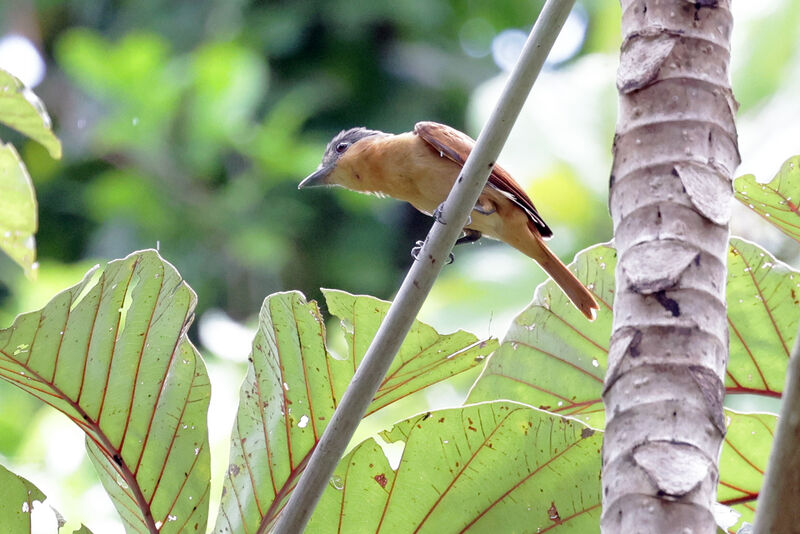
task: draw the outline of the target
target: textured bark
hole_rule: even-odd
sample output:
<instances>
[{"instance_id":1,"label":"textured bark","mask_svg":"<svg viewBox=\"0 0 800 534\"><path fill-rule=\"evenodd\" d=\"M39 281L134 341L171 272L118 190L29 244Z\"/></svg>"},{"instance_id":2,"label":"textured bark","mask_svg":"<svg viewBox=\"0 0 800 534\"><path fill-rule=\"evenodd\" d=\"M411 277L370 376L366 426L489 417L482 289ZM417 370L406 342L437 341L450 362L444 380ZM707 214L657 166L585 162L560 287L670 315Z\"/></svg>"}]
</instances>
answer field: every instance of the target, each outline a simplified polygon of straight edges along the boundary
<instances>
[{"instance_id":1,"label":"textured bark","mask_svg":"<svg viewBox=\"0 0 800 534\"><path fill-rule=\"evenodd\" d=\"M734 115L736 105L730 89L728 70L732 21L729 0L621 0L623 41L617 81L620 100L610 191L610 203L619 260L609 365L604 392L607 424L603 454L603 533L715 532L712 510L718 479L717 461L725 429L722 407L728 346L725 293L728 222L732 195L731 176L739 162Z\"/></svg>"}]
</instances>

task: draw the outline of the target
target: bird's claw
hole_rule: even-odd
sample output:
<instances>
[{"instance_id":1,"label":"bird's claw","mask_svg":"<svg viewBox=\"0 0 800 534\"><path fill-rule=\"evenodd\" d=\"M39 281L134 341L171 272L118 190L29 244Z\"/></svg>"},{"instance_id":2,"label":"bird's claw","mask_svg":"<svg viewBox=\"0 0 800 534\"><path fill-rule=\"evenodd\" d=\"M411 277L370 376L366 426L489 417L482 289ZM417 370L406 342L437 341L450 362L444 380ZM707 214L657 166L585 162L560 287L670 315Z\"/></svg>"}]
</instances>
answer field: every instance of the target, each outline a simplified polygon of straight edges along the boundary
<instances>
[{"instance_id":1,"label":"bird's claw","mask_svg":"<svg viewBox=\"0 0 800 534\"><path fill-rule=\"evenodd\" d=\"M444 225L448 224L443 220L443 213L444 203L441 203L434 211L432 215L436 221ZM464 226L468 226L472 224L472 220L471 215L467 215L467 220ZM479 211L480 214L484 212ZM493 213L492 211L488 214ZM478 211L476 207L476 211Z\"/></svg>"},{"instance_id":2,"label":"bird's claw","mask_svg":"<svg viewBox=\"0 0 800 534\"><path fill-rule=\"evenodd\" d=\"M418 240L415 245L411 250L411 255L414 260L418 260L419 254L425 242L426 241ZM454 256L452 252L450 252L447 260L445 264L448 265L454 263Z\"/></svg>"},{"instance_id":3,"label":"bird's claw","mask_svg":"<svg viewBox=\"0 0 800 534\"><path fill-rule=\"evenodd\" d=\"M448 224L444 221L443 216L443 212L444 202L440 204L439 204L432 214L433 218L438 222L444 225Z\"/></svg>"},{"instance_id":4,"label":"bird's claw","mask_svg":"<svg viewBox=\"0 0 800 534\"><path fill-rule=\"evenodd\" d=\"M419 240L415 242L415 246L411 249L411 255L414 260L418 260L418 256L425 241Z\"/></svg>"}]
</instances>

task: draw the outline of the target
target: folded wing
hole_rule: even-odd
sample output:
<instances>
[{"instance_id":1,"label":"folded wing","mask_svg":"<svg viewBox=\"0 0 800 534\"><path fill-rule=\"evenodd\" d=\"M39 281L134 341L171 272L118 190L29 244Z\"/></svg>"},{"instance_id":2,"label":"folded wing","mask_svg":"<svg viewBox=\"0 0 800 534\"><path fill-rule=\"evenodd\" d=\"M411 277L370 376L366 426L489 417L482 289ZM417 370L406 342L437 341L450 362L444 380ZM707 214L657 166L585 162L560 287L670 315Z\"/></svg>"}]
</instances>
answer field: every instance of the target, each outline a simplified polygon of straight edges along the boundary
<instances>
[{"instance_id":1,"label":"folded wing","mask_svg":"<svg viewBox=\"0 0 800 534\"><path fill-rule=\"evenodd\" d=\"M473 139L459 131L448 126L439 123L426 121L417 123L413 131L430 145L434 151L463 167L465 162L475 143ZM489 177L487 187L492 187L504 195L523 209L529 217L533 225L544 239L552 236L552 231L539 214L530 198L516 181L501 167L495 164Z\"/></svg>"}]
</instances>

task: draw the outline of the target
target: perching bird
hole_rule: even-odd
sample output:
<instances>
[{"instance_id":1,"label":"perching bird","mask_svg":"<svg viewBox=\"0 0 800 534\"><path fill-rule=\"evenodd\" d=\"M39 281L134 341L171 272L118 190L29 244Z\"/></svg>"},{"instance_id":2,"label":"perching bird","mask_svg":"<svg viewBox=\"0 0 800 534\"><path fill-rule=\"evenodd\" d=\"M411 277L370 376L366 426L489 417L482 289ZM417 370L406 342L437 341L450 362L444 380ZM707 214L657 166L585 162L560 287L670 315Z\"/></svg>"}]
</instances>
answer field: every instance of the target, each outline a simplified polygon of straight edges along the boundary
<instances>
[{"instance_id":1,"label":"perching bird","mask_svg":"<svg viewBox=\"0 0 800 534\"><path fill-rule=\"evenodd\" d=\"M406 201L425 214L434 214L447 197L475 143L469 136L448 126L433 122L416 123L413 131L395 135L359 127L340 132L329 142L319 168L299 184L298 188L323 185L340 186L356 191L389 196ZM475 241L483 235L506 242L535 260L556 282L575 305L587 318L592 319L598 306L593 296L546 245L544 239L551 237L552 232L537 211L529 197L510 175L498 165L494 165L488 181L457 244Z\"/></svg>"}]
</instances>

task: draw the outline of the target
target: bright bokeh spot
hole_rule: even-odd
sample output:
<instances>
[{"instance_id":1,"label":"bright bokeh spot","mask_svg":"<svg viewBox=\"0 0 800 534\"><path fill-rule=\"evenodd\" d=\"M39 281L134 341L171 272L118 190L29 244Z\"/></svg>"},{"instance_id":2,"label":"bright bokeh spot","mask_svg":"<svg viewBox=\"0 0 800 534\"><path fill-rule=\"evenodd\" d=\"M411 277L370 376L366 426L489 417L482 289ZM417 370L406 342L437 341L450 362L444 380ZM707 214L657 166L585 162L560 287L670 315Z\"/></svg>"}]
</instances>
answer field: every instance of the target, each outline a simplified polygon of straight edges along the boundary
<instances>
[{"instance_id":1,"label":"bright bokeh spot","mask_svg":"<svg viewBox=\"0 0 800 534\"><path fill-rule=\"evenodd\" d=\"M198 333L202 345L218 356L227 360L242 362L246 360L250 351L255 329L248 328L234 321L224 312L218 309L211 309L204 313L199 320Z\"/></svg>"},{"instance_id":2,"label":"bright bokeh spot","mask_svg":"<svg viewBox=\"0 0 800 534\"><path fill-rule=\"evenodd\" d=\"M570 13L546 60L545 65L552 66L568 61L578 53L584 41L588 24L588 18L586 13L580 6L576 6ZM492 42L491 49L494 60L498 67L505 71L510 71L516 63L529 34L521 29L508 29L499 33ZM463 34L464 30L462 27L462 47L464 47Z\"/></svg>"},{"instance_id":3,"label":"bright bokeh spot","mask_svg":"<svg viewBox=\"0 0 800 534\"><path fill-rule=\"evenodd\" d=\"M46 70L45 62L39 52L30 40L25 37L14 34L10 34L0 38L0 67L17 77L28 87L35 87L43 80Z\"/></svg>"},{"instance_id":4,"label":"bright bokeh spot","mask_svg":"<svg viewBox=\"0 0 800 534\"><path fill-rule=\"evenodd\" d=\"M585 39L588 23L588 17L585 11L580 5L576 5L569 15L547 58L546 64L551 65L556 65L571 59L579 52Z\"/></svg>"},{"instance_id":5,"label":"bright bokeh spot","mask_svg":"<svg viewBox=\"0 0 800 534\"><path fill-rule=\"evenodd\" d=\"M511 71L519 56L527 38L527 34L523 31L518 29L508 29L499 33L493 41L491 49L493 58L498 67L505 71Z\"/></svg>"}]
</instances>

